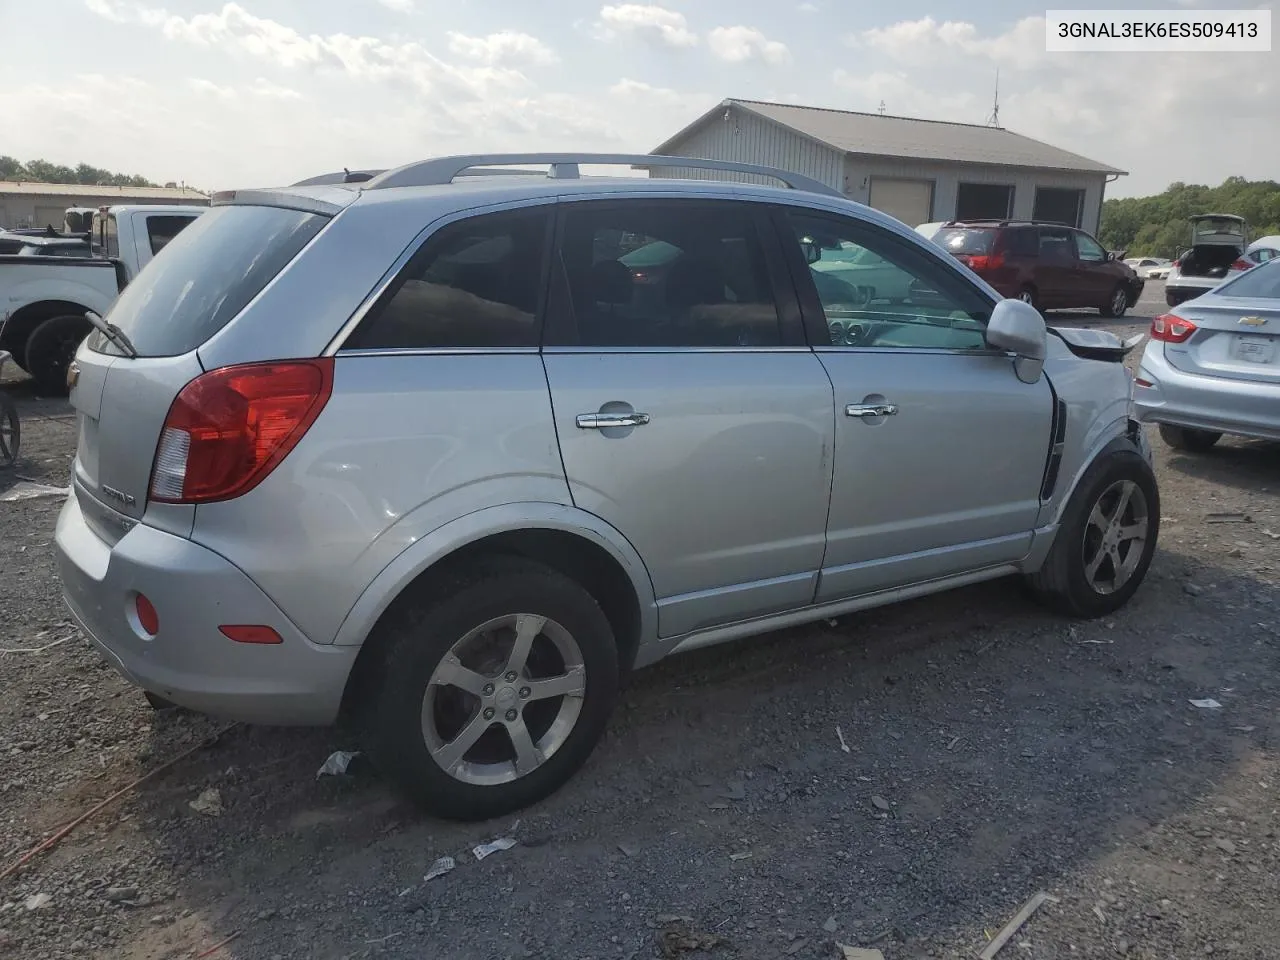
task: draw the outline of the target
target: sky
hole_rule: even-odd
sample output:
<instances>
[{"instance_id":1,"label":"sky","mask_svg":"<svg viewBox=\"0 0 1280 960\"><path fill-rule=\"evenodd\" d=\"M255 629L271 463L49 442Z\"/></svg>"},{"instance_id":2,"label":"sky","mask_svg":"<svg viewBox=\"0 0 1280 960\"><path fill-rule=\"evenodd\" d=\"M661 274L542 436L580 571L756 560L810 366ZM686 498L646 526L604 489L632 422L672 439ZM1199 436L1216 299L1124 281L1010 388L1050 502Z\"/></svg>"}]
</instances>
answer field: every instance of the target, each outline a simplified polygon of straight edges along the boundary
<instances>
[{"instance_id":1,"label":"sky","mask_svg":"<svg viewBox=\"0 0 1280 960\"><path fill-rule=\"evenodd\" d=\"M1177 181L1216 184L1228 176L1276 179L1280 142L1280 53L1045 53L1043 6L1014 0L970 0L964 4L897 0L666 0L634 3L576 0L135 0L0 0L0 154L99 167L209 189L286 183L340 168L381 168L438 155L523 150L648 151L727 97L790 102L916 117L983 124L990 117L998 68L1002 126L1131 172L1108 188L1108 196L1147 195ZM1125 8L1241 8L1259 6L1257 0L1127 0Z\"/></svg>"}]
</instances>

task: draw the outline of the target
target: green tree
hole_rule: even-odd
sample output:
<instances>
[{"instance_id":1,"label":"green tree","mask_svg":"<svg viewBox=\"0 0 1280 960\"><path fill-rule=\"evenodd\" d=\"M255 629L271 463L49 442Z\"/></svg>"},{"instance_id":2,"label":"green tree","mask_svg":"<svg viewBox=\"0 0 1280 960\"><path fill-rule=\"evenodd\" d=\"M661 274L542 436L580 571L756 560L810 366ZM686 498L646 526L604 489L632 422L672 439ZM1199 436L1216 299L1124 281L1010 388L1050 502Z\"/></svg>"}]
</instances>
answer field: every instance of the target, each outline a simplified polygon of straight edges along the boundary
<instances>
[{"instance_id":1,"label":"green tree","mask_svg":"<svg viewBox=\"0 0 1280 960\"><path fill-rule=\"evenodd\" d=\"M1254 181L1232 176L1217 187L1173 182L1162 194L1139 198L1110 199L1104 202L1098 238L1110 249L1125 249L1128 256L1153 256L1176 257L1189 245L1190 237L1189 216L1208 213L1226 213L1243 217L1248 222L1251 237L1280 234L1280 184L1275 181Z\"/></svg>"},{"instance_id":2,"label":"green tree","mask_svg":"<svg viewBox=\"0 0 1280 960\"><path fill-rule=\"evenodd\" d=\"M0 180L26 180L46 183L151 187L158 185L142 176L117 173L80 162L75 168L40 159L24 163L10 156L0 156Z\"/></svg>"}]
</instances>

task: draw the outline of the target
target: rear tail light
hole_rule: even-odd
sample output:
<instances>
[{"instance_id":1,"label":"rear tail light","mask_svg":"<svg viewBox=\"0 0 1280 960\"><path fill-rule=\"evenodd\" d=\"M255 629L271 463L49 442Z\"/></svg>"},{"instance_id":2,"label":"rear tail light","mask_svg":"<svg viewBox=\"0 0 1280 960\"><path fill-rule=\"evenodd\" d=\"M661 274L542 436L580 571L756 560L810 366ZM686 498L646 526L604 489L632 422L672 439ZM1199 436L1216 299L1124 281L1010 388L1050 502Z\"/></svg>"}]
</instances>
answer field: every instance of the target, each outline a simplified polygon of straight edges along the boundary
<instances>
[{"instance_id":1,"label":"rear tail light","mask_svg":"<svg viewBox=\"0 0 1280 960\"><path fill-rule=\"evenodd\" d=\"M172 403L159 439L150 485L151 500L172 503L198 503L232 499L252 490L285 458L318 417L332 392L333 358L232 365L205 373L187 384Z\"/></svg>"},{"instance_id":2,"label":"rear tail light","mask_svg":"<svg viewBox=\"0 0 1280 960\"><path fill-rule=\"evenodd\" d=\"M1255 264L1244 257L1233 262L1230 267L1231 270L1239 270L1241 271L1250 269Z\"/></svg>"},{"instance_id":3,"label":"rear tail light","mask_svg":"<svg viewBox=\"0 0 1280 960\"><path fill-rule=\"evenodd\" d=\"M976 255L968 257L968 264L973 271L993 270L1004 266L1004 254L1002 252L992 255Z\"/></svg>"},{"instance_id":4,"label":"rear tail light","mask_svg":"<svg viewBox=\"0 0 1280 960\"><path fill-rule=\"evenodd\" d=\"M1181 264L1180 259L1172 261L1171 268L1180 268Z\"/></svg>"},{"instance_id":5,"label":"rear tail light","mask_svg":"<svg viewBox=\"0 0 1280 960\"><path fill-rule=\"evenodd\" d=\"M1186 341L1197 329L1196 325L1190 321L1172 314L1159 315L1153 319L1150 334L1153 339L1171 343L1180 343Z\"/></svg>"}]
</instances>

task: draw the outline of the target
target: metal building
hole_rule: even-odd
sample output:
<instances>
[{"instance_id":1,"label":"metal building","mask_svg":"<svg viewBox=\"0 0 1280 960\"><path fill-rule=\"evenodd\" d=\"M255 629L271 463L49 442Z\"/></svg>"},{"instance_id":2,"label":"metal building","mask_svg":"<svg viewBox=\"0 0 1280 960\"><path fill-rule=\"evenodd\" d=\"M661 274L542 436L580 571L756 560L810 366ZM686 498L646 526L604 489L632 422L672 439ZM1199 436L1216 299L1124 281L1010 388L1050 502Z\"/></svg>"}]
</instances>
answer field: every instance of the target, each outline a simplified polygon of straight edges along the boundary
<instances>
[{"instance_id":1,"label":"metal building","mask_svg":"<svg viewBox=\"0 0 1280 960\"><path fill-rule=\"evenodd\" d=\"M164 204L209 205L209 197L191 188L159 187L122 187L101 185L57 184L26 181L0 181L0 227L62 227L65 211L72 207L97 207L107 205Z\"/></svg>"},{"instance_id":2,"label":"metal building","mask_svg":"<svg viewBox=\"0 0 1280 960\"><path fill-rule=\"evenodd\" d=\"M990 218L1033 219L1066 223L1096 234L1106 184L1127 172L998 127L919 119L728 98L652 151L656 155L688 156L763 164L801 173L830 185L852 199L882 210L912 226L942 220ZM725 178L724 174L681 168L652 168L651 177Z\"/></svg>"}]
</instances>

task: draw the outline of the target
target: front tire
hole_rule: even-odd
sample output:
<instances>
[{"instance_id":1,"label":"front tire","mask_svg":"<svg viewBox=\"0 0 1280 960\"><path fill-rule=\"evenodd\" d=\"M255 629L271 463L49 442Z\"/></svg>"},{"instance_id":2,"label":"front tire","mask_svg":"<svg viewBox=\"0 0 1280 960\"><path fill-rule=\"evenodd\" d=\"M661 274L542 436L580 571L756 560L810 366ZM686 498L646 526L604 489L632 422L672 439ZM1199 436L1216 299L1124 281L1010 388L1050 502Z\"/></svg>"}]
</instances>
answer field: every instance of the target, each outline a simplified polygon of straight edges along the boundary
<instances>
[{"instance_id":1,"label":"front tire","mask_svg":"<svg viewBox=\"0 0 1280 960\"><path fill-rule=\"evenodd\" d=\"M46 319L32 331L27 340L23 366L36 382L41 391L52 396L64 396L69 392L66 381L68 369L80 344L92 329L85 316L65 315Z\"/></svg>"},{"instance_id":2,"label":"front tire","mask_svg":"<svg viewBox=\"0 0 1280 960\"><path fill-rule=\"evenodd\" d=\"M369 693L361 709L364 744L374 762L430 814L457 820L484 820L516 811L555 792L584 764L604 730L618 693L618 651L611 624L593 597L580 584L545 566L516 558L493 557L459 571L420 596L396 604L380 622L369 640L381 654Z\"/></svg>"},{"instance_id":3,"label":"front tire","mask_svg":"<svg viewBox=\"0 0 1280 960\"><path fill-rule=\"evenodd\" d=\"M1034 594L1047 606L1067 616L1089 619L1107 615L1126 605L1144 580L1156 547L1160 515L1159 491L1148 461L1134 451L1121 450L1093 464L1085 474L1067 506L1050 553L1041 569L1027 578Z\"/></svg>"},{"instance_id":4,"label":"front tire","mask_svg":"<svg viewBox=\"0 0 1280 960\"><path fill-rule=\"evenodd\" d=\"M1129 307L1128 300L1128 293L1123 285L1118 285L1112 293L1107 303L1099 308L1100 316L1107 318L1118 318L1123 316Z\"/></svg>"},{"instance_id":5,"label":"front tire","mask_svg":"<svg viewBox=\"0 0 1280 960\"><path fill-rule=\"evenodd\" d=\"M1168 424L1159 424L1159 432L1162 439L1166 444L1175 449L1191 452L1205 452L1212 448L1222 437L1222 432L1182 427Z\"/></svg>"}]
</instances>

